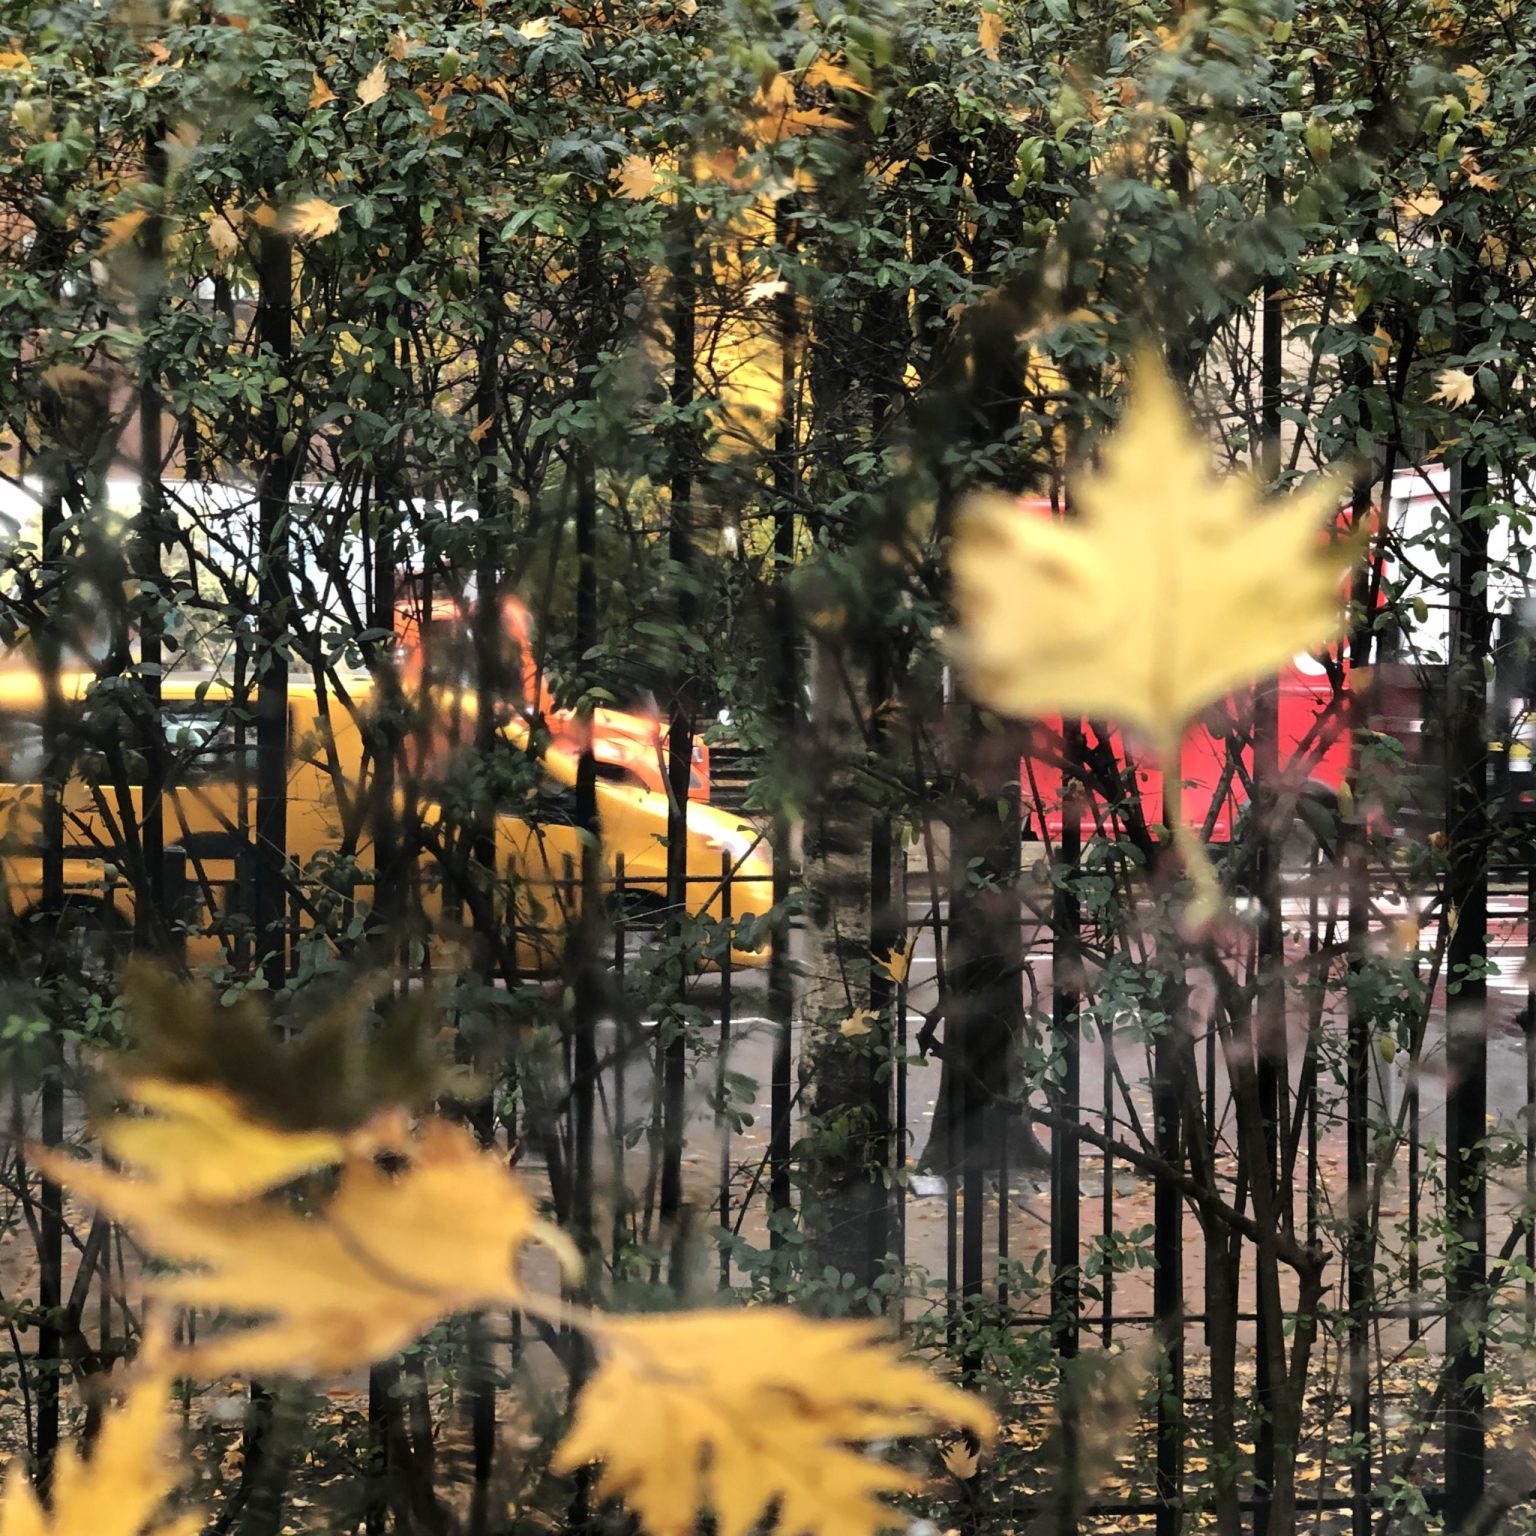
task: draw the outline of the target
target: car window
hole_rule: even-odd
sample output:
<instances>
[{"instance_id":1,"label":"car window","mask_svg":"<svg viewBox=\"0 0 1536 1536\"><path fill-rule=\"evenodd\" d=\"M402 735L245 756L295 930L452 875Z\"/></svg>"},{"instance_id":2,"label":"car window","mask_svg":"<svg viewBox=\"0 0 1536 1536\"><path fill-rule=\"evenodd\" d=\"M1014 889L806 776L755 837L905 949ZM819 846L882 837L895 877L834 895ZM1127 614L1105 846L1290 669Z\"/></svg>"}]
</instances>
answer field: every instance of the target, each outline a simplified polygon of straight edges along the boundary
<instances>
[{"instance_id":1,"label":"car window","mask_svg":"<svg viewBox=\"0 0 1536 1536\"><path fill-rule=\"evenodd\" d=\"M599 759L595 760L595 769L597 777L608 782L632 787L647 788L646 781L628 765Z\"/></svg>"},{"instance_id":2,"label":"car window","mask_svg":"<svg viewBox=\"0 0 1536 1536\"><path fill-rule=\"evenodd\" d=\"M577 821L577 801L574 789L561 783L546 772L538 771L536 765L526 760L527 767L534 769L537 776L531 783L521 770L511 782L505 784L498 795L497 808L499 813L514 816L535 825L574 825Z\"/></svg>"},{"instance_id":3,"label":"car window","mask_svg":"<svg viewBox=\"0 0 1536 1536\"><path fill-rule=\"evenodd\" d=\"M172 778L185 786L235 778L243 766L247 773L254 773L256 758L254 722L246 722L243 732L231 708L220 702L174 702L163 705L162 716Z\"/></svg>"},{"instance_id":4,"label":"car window","mask_svg":"<svg viewBox=\"0 0 1536 1536\"><path fill-rule=\"evenodd\" d=\"M41 780L47 763L40 721L15 714L0 714L0 781L11 783L34 783Z\"/></svg>"},{"instance_id":5,"label":"car window","mask_svg":"<svg viewBox=\"0 0 1536 1536\"><path fill-rule=\"evenodd\" d=\"M232 707L224 700L172 700L162 702L158 711L166 748L166 772L171 785L192 786L234 780L243 764L247 773L254 773L256 757L254 722L245 722L243 731ZM138 720L116 699L109 696L88 704L83 726L83 749L80 767L87 780L112 781L118 760L130 786L144 783L147 766Z\"/></svg>"}]
</instances>

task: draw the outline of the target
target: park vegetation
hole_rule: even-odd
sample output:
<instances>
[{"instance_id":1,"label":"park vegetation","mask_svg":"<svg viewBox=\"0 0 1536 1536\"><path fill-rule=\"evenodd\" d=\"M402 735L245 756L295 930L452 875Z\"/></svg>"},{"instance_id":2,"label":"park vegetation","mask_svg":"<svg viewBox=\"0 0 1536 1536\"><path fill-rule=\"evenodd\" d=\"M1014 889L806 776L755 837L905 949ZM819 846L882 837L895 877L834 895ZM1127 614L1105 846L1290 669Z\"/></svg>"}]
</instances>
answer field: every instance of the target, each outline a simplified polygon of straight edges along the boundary
<instances>
[{"instance_id":1,"label":"park vegetation","mask_svg":"<svg viewBox=\"0 0 1536 1536\"><path fill-rule=\"evenodd\" d=\"M0 1445L12 1455L0 1536L290 1531L842 1533L1109 1529L1494 1533L1536 1523L1528 1374L1536 1312L1536 986L1528 971L1534 674L1527 635L1535 328L1536 21L1515 0L810 0L602 0L596 4L299 0L62 0L0 11L0 1056L14 1108L0 1160ZM627 769L607 753L634 719L651 732Z\"/></svg>"}]
</instances>

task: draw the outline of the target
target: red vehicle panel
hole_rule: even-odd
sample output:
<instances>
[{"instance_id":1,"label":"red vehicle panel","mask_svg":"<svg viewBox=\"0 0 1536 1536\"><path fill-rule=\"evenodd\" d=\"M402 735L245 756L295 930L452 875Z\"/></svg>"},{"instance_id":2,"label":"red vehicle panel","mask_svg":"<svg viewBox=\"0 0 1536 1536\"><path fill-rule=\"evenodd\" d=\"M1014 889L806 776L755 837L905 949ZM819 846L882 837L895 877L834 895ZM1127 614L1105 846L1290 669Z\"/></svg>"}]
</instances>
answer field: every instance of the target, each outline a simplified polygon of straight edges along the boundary
<instances>
[{"instance_id":1,"label":"red vehicle panel","mask_svg":"<svg viewBox=\"0 0 1536 1536\"><path fill-rule=\"evenodd\" d=\"M1220 711L1186 734L1182 752L1182 818L1216 843L1230 840L1238 816L1250 799L1254 755L1247 739L1252 718L1249 699L1228 701L1223 721ZM1279 759L1285 791L1298 794L1310 784L1337 793L1348 772L1349 742L1330 676L1320 664L1309 659L1305 666L1289 666L1279 679ZM1037 721L1020 772L1026 834L1052 842L1061 836L1064 747L1060 720ZM1161 823L1165 811L1162 767L1124 740L1120 731L1086 722L1083 732L1095 765L1112 753L1114 772L1128 800L1132 785L1142 817L1149 823ZM1123 828L1126 812L1094 790L1098 776L1086 774L1079 821L1082 835L1115 835Z\"/></svg>"}]
</instances>

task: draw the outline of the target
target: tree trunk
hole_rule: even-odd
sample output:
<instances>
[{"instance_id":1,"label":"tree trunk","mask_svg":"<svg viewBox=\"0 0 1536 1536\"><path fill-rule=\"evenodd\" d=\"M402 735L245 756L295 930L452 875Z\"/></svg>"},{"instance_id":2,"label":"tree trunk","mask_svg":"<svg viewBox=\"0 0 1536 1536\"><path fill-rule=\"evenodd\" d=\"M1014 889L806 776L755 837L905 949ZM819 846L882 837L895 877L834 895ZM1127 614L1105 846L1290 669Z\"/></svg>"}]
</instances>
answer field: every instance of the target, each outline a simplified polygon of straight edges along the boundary
<instances>
[{"instance_id":1,"label":"tree trunk","mask_svg":"<svg viewBox=\"0 0 1536 1536\"><path fill-rule=\"evenodd\" d=\"M812 720L820 794L805 823L804 851L809 953L802 1005L805 1034L801 1063L812 1123L804 1203L817 1268L829 1267L865 1288L874 1284L884 1259L889 1151L890 1080L879 1081L875 1046L882 1036L879 1021L866 1017L870 986L873 918L869 862L874 813L859 778L864 756L865 680L831 636L818 637Z\"/></svg>"}]
</instances>

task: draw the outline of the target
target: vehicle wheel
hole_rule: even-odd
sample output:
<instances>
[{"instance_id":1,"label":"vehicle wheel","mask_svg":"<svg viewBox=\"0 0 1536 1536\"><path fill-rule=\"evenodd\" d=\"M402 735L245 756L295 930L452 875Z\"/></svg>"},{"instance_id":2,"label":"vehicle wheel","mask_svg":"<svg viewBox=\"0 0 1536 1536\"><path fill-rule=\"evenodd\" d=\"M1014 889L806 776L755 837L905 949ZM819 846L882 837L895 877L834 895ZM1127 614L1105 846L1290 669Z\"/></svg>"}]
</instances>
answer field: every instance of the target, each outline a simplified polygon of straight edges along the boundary
<instances>
[{"instance_id":1,"label":"vehicle wheel","mask_svg":"<svg viewBox=\"0 0 1536 1536\"><path fill-rule=\"evenodd\" d=\"M668 909L664 894L657 890L630 886L621 891L609 892L609 912L611 920L635 926L660 926Z\"/></svg>"},{"instance_id":2,"label":"vehicle wheel","mask_svg":"<svg viewBox=\"0 0 1536 1536\"><path fill-rule=\"evenodd\" d=\"M36 908L18 921L18 928L34 979L54 978L95 992L110 987L129 948L131 927L110 901L70 900L55 914Z\"/></svg>"},{"instance_id":3,"label":"vehicle wheel","mask_svg":"<svg viewBox=\"0 0 1536 1536\"><path fill-rule=\"evenodd\" d=\"M1282 847L1282 866L1288 870L1307 869L1337 860L1341 841L1342 819L1338 794L1332 787L1311 779L1299 792L1294 813Z\"/></svg>"}]
</instances>

